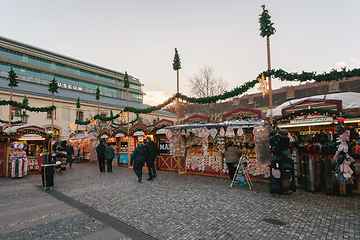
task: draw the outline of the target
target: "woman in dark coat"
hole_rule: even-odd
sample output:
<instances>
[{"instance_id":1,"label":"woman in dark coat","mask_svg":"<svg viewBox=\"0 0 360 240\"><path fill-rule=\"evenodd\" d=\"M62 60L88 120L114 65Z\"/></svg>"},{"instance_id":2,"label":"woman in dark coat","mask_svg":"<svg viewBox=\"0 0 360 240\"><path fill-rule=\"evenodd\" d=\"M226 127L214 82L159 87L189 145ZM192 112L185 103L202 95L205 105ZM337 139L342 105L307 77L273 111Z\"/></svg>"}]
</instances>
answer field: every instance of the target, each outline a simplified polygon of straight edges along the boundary
<instances>
[{"instance_id":1,"label":"woman in dark coat","mask_svg":"<svg viewBox=\"0 0 360 240\"><path fill-rule=\"evenodd\" d=\"M112 172L112 162L115 156L115 152L112 146L111 147L111 143L108 143L105 151L105 158L107 162L107 170L108 172Z\"/></svg>"},{"instance_id":2,"label":"woman in dark coat","mask_svg":"<svg viewBox=\"0 0 360 240\"><path fill-rule=\"evenodd\" d=\"M138 182L141 182L142 178L142 169L147 158L147 152L145 147L143 143L141 142L139 142L133 153L132 157L133 161L133 169L138 178Z\"/></svg>"}]
</instances>

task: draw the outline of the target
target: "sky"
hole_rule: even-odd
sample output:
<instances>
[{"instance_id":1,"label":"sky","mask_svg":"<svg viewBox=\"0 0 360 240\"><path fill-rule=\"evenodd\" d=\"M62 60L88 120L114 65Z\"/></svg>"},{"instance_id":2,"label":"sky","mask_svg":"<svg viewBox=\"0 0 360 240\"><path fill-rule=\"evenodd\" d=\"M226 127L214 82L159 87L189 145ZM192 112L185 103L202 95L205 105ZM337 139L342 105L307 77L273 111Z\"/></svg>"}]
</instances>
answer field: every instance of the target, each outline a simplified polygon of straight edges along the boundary
<instances>
[{"instance_id":1,"label":"sky","mask_svg":"<svg viewBox=\"0 0 360 240\"><path fill-rule=\"evenodd\" d=\"M198 75L201 67L210 65L214 70L214 74L228 83L228 91L256 78L260 72L267 70L266 39L260 36L258 17L262 11L261 5L265 4L276 30L270 39L272 69L282 69L288 72L315 71L319 73L328 72L334 68L339 69L345 66L349 69L360 68L360 18L358 12L360 5L360 0L337 1L333 0L304 0L300 1L278 0L184 0L178 1L164 0L45 0L4 0L1 4L2 10L0 16L1 28L0 35L18 41L119 72L125 72L139 79L144 85L143 90L146 94L143 102L154 106L161 103L176 92L176 72L172 67L175 49L178 49L182 68L180 72L180 92L191 97L189 78ZM299 84L292 82L283 82L273 78L272 83L274 89L284 86ZM259 92L257 86L247 93Z\"/></svg>"}]
</instances>

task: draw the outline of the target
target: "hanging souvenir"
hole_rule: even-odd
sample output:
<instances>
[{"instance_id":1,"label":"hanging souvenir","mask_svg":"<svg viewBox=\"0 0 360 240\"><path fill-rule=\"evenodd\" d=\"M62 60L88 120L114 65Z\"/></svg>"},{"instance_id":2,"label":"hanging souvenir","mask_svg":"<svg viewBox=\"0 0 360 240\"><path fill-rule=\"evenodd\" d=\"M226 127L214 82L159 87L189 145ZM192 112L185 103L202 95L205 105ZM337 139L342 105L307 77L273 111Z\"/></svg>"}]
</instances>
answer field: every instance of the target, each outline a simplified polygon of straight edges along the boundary
<instances>
[{"instance_id":1,"label":"hanging souvenir","mask_svg":"<svg viewBox=\"0 0 360 240\"><path fill-rule=\"evenodd\" d=\"M185 129L182 129L181 134L183 137L184 135L185 137L186 133Z\"/></svg>"},{"instance_id":2,"label":"hanging souvenir","mask_svg":"<svg viewBox=\"0 0 360 240\"><path fill-rule=\"evenodd\" d=\"M186 137L189 137L190 135L190 129L187 129L186 132Z\"/></svg>"},{"instance_id":3,"label":"hanging souvenir","mask_svg":"<svg viewBox=\"0 0 360 240\"><path fill-rule=\"evenodd\" d=\"M235 136L234 129L232 127L228 127L226 131L226 132L225 136L228 137L234 137Z\"/></svg>"},{"instance_id":4,"label":"hanging souvenir","mask_svg":"<svg viewBox=\"0 0 360 240\"><path fill-rule=\"evenodd\" d=\"M217 133L217 129L213 128L211 129L210 130L210 135L214 140L215 138Z\"/></svg>"},{"instance_id":5,"label":"hanging souvenir","mask_svg":"<svg viewBox=\"0 0 360 240\"><path fill-rule=\"evenodd\" d=\"M242 136L244 132L243 131L242 127L239 127L237 131L237 135L240 136Z\"/></svg>"},{"instance_id":6,"label":"hanging souvenir","mask_svg":"<svg viewBox=\"0 0 360 240\"><path fill-rule=\"evenodd\" d=\"M169 140L171 138L173 134L171 130L167 130L166 132L166 136Z\"/></svg>"},{"instance_id":7,"label":"hanging souvenir","mask_svg":"<svg viewBox=\"0 0 360 240\"><path fill-rule=\"evenodd\" d=\"M220 132L220 136L225 136L225 131L223 127L221 127Z\"/></svg>"},{"instance_id":8,"label":"hanging souvenir","mask_svg":"<svg viewBox=\"0 0 360 240\"><path fill-rule=\"evenodd\" d=\"M209 131L206 127L202 127L199 132L199 137L203 138L207 138L209 135Z\"/></svg>"}]
</instances>

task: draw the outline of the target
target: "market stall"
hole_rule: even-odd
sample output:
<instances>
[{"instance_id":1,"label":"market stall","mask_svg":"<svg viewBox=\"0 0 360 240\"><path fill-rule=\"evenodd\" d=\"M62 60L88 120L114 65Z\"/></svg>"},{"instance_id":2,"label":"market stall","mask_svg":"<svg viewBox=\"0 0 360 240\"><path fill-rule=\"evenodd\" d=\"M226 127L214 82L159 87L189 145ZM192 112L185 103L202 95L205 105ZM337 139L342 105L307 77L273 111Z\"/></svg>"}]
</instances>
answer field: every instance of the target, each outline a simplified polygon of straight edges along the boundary
<instances>
[{"instance_id":1,"label":"market stall","mask_svg":"<svg viewBox=\"0 0 360 240\"><path fill-rule=\"evenodd\" d=\"M70 137L69 141L72 145L74 148L75 155L77 155L80 147L80 153L83 158L84 161L97 162L96 148L98 144L97 134L95 131L91 131L88 133L81 133L74 135Z\"/></svg>"},{"instance_id":2,"label":"market stall","mask_svg":"<svg viewBox=\"0 0 360 240\"><path fill-rule=\"evenodd\" d=\"M7 158L7 143L8 139L3 131L3 127L1 125L0 127L0 176L7 176L8 169Z\"/></svg>"},{"instance_id":3,"label":"market stall","mask_svg":"<svg viewBox=\"0 0 360 240\"><path fill-rule=\"evenodd\" d=\"M226 121L222 123L197 123L180 125L167 127L166 135L170 144L170 152L172 156L178 159L183 159L184 165L184 173L188 173L221 177L228 177L228 170L223 155L229 142L238 147L244 155L248 156L247 161L247 170L252 177L256 176L265 179L269 177L269 147L268 142L269 130L269 126L265 121L257 119L250 119L246 120L238 120Z\"/></svg>"},{"instance_id":4,"label":"market stall","mask_svg":"<svg viewBox=\"0 0 360 240\"><path fill-rule=\"evenodd\" d=\"M338 194L340 189L335 177L338 163L334 157L340 137L346 129L349 130L350 135L348 144L351 150L351 145L355 145L358 140L358 119L350 119L342 112L343 108L343 102L339 99L314 99L310 98L295 102L291 105L288 105L281 110L282 116L274 120L278 128L285 129L289 131L292 144L294 150L293 154L296 182L304 188L310 191L320 191L324 190L329 193ZM355 184L348 185L347 190L353 189L354 192L359 191L360 187L355 179ZM354 154L349 151L350 156ZM345 130L341 130L344 125Z\"/></svg>"},{"instance_id":5,"label":"market stall","mask_svg":"<svg viewBox=\"0 0 360 240\"><path fill-rule=\"evenodd\" d=\"M24 125L22 126L15 126L8 128L3 131L8 137L10 141L9 161L8 162L11 177L21 177L25 175L29 172L36 172L41 171L41 165L50 163L51 160L48 149L48 145L51 134L48 134L44 128L34 125Z\"/></svg>"}]
</instances>

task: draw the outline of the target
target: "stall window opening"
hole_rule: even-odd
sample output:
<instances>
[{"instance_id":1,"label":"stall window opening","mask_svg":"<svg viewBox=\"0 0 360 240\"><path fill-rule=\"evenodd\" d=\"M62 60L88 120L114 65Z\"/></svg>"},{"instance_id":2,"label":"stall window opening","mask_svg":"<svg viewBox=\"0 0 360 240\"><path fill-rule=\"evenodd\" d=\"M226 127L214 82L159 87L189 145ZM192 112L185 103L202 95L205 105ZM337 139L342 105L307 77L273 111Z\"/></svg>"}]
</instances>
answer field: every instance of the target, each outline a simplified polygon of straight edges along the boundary
<instances>
[{"instance_id":1,"label":"stall window opening","mask_svg":"<svg viewBox=\"0 0 360 240\"><path fill-rule=\"evenodd\" d=\"M22 108L18 107L11 106L11 117L13 120L13 117L20 117L21 113L21 109Z\"/></svg>"},{"instance_id":2,"label":"stall window opening","mask_svg":"<svg viewBox=\"0 0 360 240\"><path fill-rule=\"evenodd\" d=\"M84 117L84 112L82 111L78 111L77 115L78 113L78 119L79 121L83 121Z\"/></svg>"}]
</instances>

